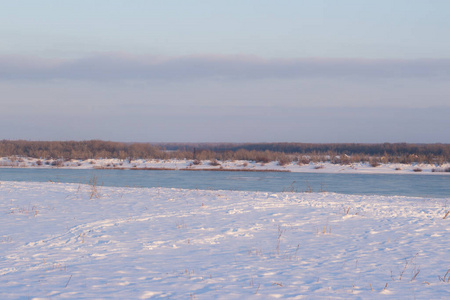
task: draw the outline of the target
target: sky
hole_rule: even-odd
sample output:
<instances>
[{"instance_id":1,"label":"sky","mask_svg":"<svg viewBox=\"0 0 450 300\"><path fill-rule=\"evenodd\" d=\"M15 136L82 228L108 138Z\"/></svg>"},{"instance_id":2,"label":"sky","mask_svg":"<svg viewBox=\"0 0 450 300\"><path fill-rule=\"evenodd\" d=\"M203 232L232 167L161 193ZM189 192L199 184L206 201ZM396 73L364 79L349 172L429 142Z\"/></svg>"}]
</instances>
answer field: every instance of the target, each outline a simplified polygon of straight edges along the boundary
<instances>
[{"instance_id":1,"label":"sky","mask_svg":"<svg viewBox=\"0 0 450 300\"><path fill-rule=\"evenodd\" d=\"M233 1L116 1L112 0L80 1L0 1L0 139L53 140L80 140L97 139L130 142L348 142L363 143L399 142L422 143L450 143L450 41L448 37L450 1L443 0L415 1L393 0L363 1L359 0Z\"/></svg>"}]
</instances>

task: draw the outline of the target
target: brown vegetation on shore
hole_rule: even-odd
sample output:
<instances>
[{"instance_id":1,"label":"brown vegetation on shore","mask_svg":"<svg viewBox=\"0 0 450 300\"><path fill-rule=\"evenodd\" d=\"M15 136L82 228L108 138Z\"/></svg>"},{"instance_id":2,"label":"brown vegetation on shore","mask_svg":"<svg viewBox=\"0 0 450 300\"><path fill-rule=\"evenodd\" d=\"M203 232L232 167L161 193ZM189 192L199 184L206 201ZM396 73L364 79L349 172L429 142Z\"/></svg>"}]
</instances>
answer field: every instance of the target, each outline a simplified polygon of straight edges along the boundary
<instances>
[{"instance_id":1,"label":"brown vegetation on shore","mask_svg":"<svg viewBox=\"0 0 450 300\"><path fill-rule=\"evenodd\" d=\"M207 160L214 162L221 161L245 160L266 163L277 160L281 166L294 162L300 164L327 162L338 164L348 164L358 162L370 162L374 167L382 163L427 163L439 166L450 161L450 144L408 144L404 143L392 144L388 143L380 144L323 144L289 143L243 144L161 144L139 143L125 143L95 140L85 141L28 141L20 140L16 141L2 140L0 144L0 157L30 157L42 159L53 159L55 164L68 160L75 159L82 160L104 158L115 158L131 161L137 159L192 159L196 162Z\"/></svg>"}]
</instances>

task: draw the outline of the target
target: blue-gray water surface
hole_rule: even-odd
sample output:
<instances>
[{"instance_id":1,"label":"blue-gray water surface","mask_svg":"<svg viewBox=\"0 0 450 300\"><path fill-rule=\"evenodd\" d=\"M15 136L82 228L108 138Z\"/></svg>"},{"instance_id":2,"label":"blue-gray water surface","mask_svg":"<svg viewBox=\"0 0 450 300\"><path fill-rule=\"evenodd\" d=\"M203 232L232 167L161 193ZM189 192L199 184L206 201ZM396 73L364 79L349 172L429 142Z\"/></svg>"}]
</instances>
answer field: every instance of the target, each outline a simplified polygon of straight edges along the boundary
<instances>
[{"instance_id":1,"label":"blue-gray water surface","mask_svg":"<svg viewBox=\"0 0 450 300\"><path fill-rule=\"evenodd\" d=\"M292 191L301 192L308 191L317 192L322 191L349 194L380 195L398 195L424 197L450 197L450 176L446 175L392 174L335 174L313 173L265 172L191 171L128 170L56 169L0 168L0 181L19 181L42 182L50 181L68 183L89 183L90 178L97 177L98 185L122 187L163 187L193 189L254 191L264 191L273 192Z\"/></svg>"}]
</instances>

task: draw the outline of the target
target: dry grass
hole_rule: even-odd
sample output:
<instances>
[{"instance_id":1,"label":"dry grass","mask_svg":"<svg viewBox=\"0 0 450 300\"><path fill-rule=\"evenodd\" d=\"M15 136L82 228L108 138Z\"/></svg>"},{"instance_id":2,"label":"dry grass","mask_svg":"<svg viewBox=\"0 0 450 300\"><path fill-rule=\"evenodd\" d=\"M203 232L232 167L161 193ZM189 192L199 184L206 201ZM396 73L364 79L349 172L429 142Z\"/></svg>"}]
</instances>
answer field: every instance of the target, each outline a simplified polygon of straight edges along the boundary
<instances>
[{"instance_id":1,"label":"dry grass","mask_svg":"<svg viewBox=\"0 0 450 300\"><path fill-rule=\"evenodd\" d=\"M439 281L446 283L449 283L450 281L450 276L448 276L450 272L450 269L448 269L444 276L445 277L442 277L438 275Z\"/></svg>"},{"instance_id":2,"label":"dry grass","mask_svg":"<svg viewBox=\"0 0 450 300\"><path fill-rule=\"evenodd\" d=\"M289 187L285 188L282 189L282 192L285 192L296 193L299 191L295 188L294 184L295 186L296 181L293 181Z\"/></svg>"},{"instance_id":3,"label":"dry grass","mask_svg":"<svg viewBox=\"0 0 450 300\"><path fill-rule=\"evenodd\" d=\"M327 224L323 227L323 231L320 226L316 229L316 233L319 235L323 234L324 235L331 234L332 230L331 232L331 226Z\"/></svg>"},{"instance_id":4,"label":"dry grass","mask_svg":"<svg viewBox=\"0 0 450 300\"><path fill-rule=\"evenodd\" d=\"M282 236L286 231L286 229L282 229L280 225L278 225L278 231L277 242L276 251L278 255L279 253L280 245Z\"/></svg>"},{"instance_id":5,"label":"dry grass","mask_svg":"<svg viewBox=\"0 0 450 300\"><path fill-rule=\"evenodd\" d=\"M309 181L306 180L306 190L303 192L308 193L312 193L312 191L313 193L312 188L310 184Z\"/></svg>"},{"instance_id":6,"label":"dry grass","mask_svg":"<svg viewBox=\"0 0 450 300\"><path fill-rule=\"evenodd\" d=\"M176 227L179 229L186 229L187 227L187 226L184 221L183 219L181 223L178 223L177 221Z\"/></svg>"},{"instance_id":7,"label":"dry grass","mask_svg":"<svg viewBox=\"0 0 450 300\"><path fill-rule=\"evenodd\" d=\"M415 260L417 257L419 253L416 253L414 256L409 259L409 260L405 258L405 263L401 271L400 272L398 277L397 280L402 280L405 273L410 267L412 267L411 272L412 276L410 281L414 281L419 274L420 272L420 267L416 266ZM396 280L392 271L391 272L391 278L394 282Z\"/></svg>"},{"instance_id":8,"label":"dry grass","mask_svg":"<svg viewBox=\"0 0 450 300\"><path fill-rule=\"evenodd\" d=\"M10 213L11 214L20 214L27 215L29 214L35 217L37 216L38 212L37 207L33 205L29 205L28 207L23 207L11 208Z\"/></svg>"},{"instance_id":9,"label":"dry grass","mask_svg":"<svg viewBox=\"0 0 450 300\"><path fill-rule=\"evenodd\" d=\"M66 289L73 275L71 275L68 280L65 286Z\"/></svg>"},{"instance_id":10,"label":"dry grass","mask_svg":"<svg viewBox=\"0 0 450 300\"><path fill-rule=\"evenodd\" d=\"M98 183L98 178L97 176L93 176L89 181L90 187L90 199L97 198L98 200L101 196L97 185Z\"/></svg>"}]
</instances>

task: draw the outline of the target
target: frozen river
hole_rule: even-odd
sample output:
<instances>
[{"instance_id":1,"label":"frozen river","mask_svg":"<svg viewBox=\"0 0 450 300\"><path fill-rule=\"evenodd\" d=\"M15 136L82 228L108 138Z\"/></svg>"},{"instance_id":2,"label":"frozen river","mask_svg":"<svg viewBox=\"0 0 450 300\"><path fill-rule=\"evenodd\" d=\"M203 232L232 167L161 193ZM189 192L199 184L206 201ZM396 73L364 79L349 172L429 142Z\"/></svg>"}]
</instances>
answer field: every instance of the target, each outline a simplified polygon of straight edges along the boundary
<instances>
[{"instance_id":1,"label":"frozen river","mask_svg":"<svg viewBox=\"0 0 450 300\"><path fill-rule=\"evenodd\" d=\"M60 182L67 183L89 183L90 178L97 177L99 185L109 186L148 187L161 187L194 189L253 191L264 191L273 192L294 191L301 192L308 191L317 192L322 191L346 194L381 195L398 195L424 197L450 197L450 176L442 175L429 175L413 174L409 175L387 174L334 174L312 173L269 172L189 171L117 170L93 170L59 169L7 168L1 168L0 173L0 181Z\"/></svg>"}]
</instances>

